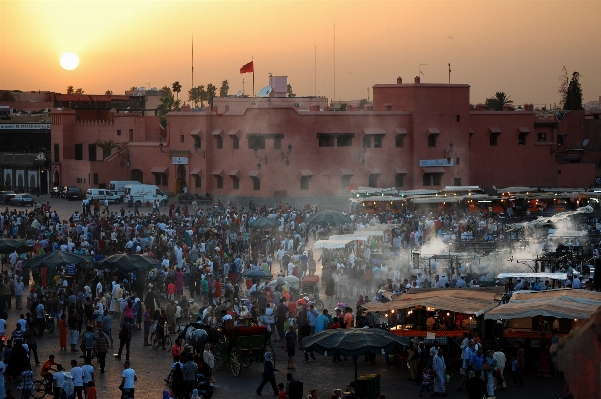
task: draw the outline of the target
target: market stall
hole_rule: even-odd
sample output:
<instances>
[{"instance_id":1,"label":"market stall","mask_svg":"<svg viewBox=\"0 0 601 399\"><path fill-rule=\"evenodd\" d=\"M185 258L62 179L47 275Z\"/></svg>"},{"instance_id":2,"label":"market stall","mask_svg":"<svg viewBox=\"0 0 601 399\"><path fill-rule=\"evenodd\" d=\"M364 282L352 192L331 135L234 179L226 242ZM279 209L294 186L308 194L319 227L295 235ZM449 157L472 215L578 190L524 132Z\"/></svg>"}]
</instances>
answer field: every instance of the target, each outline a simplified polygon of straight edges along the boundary
<instances>
[{"instance_id":1,"label":"market stall","mask_svg":"<svg viewBox=\"0 0 601 399\"><path fill-rule=\"evenodd\" d=\"M498 305L504 293L504 287L491 287L489 288L459 289L443 289L421 290L393 296L391 301L382 303L370 303L363 305L366 313L377 312L384 314L389 323L391 333L400 336L416 337L421 336L425 337L426 344L431 344L436 339L440 345L447 346L448 359L451 368L459 366L461 353L458 346L463 336L468 333L482 331L481 316Z\"/></svg>"}]
</instances>

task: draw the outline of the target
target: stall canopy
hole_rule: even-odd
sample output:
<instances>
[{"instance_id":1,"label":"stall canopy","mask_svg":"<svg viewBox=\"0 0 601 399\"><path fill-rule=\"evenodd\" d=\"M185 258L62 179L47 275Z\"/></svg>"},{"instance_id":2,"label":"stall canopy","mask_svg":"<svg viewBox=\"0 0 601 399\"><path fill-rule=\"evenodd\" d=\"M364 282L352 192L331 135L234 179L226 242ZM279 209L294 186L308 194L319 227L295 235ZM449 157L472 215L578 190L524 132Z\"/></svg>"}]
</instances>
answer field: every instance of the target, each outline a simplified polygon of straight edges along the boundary
<instances>
[{"instance_id":1,"label":"stall canopy","mask_svg":"<svg viewBox=\"0 0 601 399\"><path fill-rule=\"evenodd\" d=\"M463 289L439 289L424 291L425 292L403 294L395 300L383 303L370 303L363 305L367 312L387 312L392 310L407 309L417 307L433 308L437 310L444 310L479 316L494 308L499 304L500 296L505 290L501 287L493 287L489 288Z\"/></svg>"},{"instance_id":2,"label":"stall canopy","mask_svg":"<svg viewBox=\"0 0 601 399\"><path fill-rule=\"evenodd\" d=\"M591 316L601 305L601 293L583 290L563 289L558 290L540 291L522 291L514 294L509 302L489 311L485 315L485 319L497 320L502 319L527 318L530 317L543 316L573 319L585 319Z\"/></svg>"},{"instance_id":3,"label":"stall canopy","mask_svg":"<svg viewBox=\"0 0 601 399\"><path fill-rule=\"evenodd\" d=\"M348 244L353 241L348 239L343 239L341 240L320 240L316 242L315 243L313 247L315 249L321 248L326 249L344 248Z\"/></svg>"},{"instance_id":4,"label":"stall canopy","mask_svg":"<svg viewBox=\"0 0 601 399\"><path fill-rule=\"evenodd\" d=\"M516 278L520 279L523 278L535 278L541 280L546 279L563 280L567 280L567 273L501 273L495 278L499 279Z\"/></svg>"}]
</instances>

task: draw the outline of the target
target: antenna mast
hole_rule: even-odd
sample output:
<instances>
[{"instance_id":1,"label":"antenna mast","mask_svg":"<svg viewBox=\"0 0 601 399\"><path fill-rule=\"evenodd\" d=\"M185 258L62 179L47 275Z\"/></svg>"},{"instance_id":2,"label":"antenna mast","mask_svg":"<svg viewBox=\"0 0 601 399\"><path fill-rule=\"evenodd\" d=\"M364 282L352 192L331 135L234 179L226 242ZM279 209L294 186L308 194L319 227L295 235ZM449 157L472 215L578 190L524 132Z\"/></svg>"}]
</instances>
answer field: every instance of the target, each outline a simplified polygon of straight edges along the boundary
<instances>
[{"instance_id":1,"label":"antenna mast","mask_svg":"<svg viewBox=\"0 0 601 399\"><path fill-rule=\"evenodd\" d=\"M336 45L335 38L336 38L335 33L335 22L334 24L334 43L333 52L334 50L333 58L334 76L333 82L334 86L334 96L333 100L335 101L336 97L336 65L335 54L336 56L335 47L335 43Z\"/></svg>"},{"instance_id":2,"label":"antenna mast","mask_svg":"<svg viewBox=\"0 0 601 399\"><path fill-rule=\"evenodd\" d=\"M316 47L315 45L314 49L314 53L315 61L314 59L315 64L314 68L315 72L314 81L314 95L316 98L316 84L317 74L316 70L317 64Z\"/></svg>"},{"instance_id":3,"label":"antenna mast","mask_svg":"<svg viewBox=\"0 0 601 399\"><path fill-rule=\"evenodd\" d=\"M193 62L194 58L193 51L193 28L192 31L192 39L191 64L191 68L192 88L194 88L194 69Z\"/></svg>"}]
</instances>

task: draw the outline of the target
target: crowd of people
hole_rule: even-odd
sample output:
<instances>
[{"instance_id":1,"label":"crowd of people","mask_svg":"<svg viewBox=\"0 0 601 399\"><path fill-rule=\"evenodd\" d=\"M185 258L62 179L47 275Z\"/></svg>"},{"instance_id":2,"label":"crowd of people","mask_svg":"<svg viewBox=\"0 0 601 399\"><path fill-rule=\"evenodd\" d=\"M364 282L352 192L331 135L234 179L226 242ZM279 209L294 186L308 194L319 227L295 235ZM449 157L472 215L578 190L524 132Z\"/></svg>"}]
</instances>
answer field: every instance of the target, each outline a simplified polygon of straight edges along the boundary
<instances>
[{"instance_id":1,"label":"crowd of people","mask_svg":"<svg viewBox=\"0 0 601 399\"><path fill-rule=\"evenodd\" d=\"M165 347L165 338L180 322L199 321L207 325L220 325L225 317L250 317L271 331L274 342L281 342L289 355L288 368L294 370L295 347L306 337L328 328L375 327L375 321L362 313L360 305L369 300L381 300L383 291L400 292L409 288L478 286L478 281L461 268L453 275L424 276L411 273L411 249L435 238L448 241L467 232L476 237L485 237L497 221L489 215L446 211L421 215L415 212L400 214L351 214L354 229L380 223L394 224L391 234L391 251L383 251L383 241L374 237L341 250L325 250L317 261L322 266L321 275L328 309L317 310L314 298L300 297L282 279L293 274L301 279L312 272L307 243L325 232L322 227L305 224L305 218L314 212L309 209L294 209L285 204L274 209L250 207L217 206L206 209L185 209L173 204L162 210L159 205L138 209L82 205L82 212L75 212L67 218L61 218L49 203L38 203L29 211L7 210L0 214L3 237L23 239L33 247L29 253L7 255L8 267L0 283L0 316L5 314L13 299L16 308L26 307L13 338L8 340L9 356L5 357L6 377L21 379L29 364L11 364L10 353L32 354L37 364L36 339L42 339L50 317L58 326L61 351L81 352L85 359L96 359L101 373L105 373L105 361L108 350L119 340L117 358L125 357L122 392L133 398L135 374L129 365L131 341L136 331L143 331L143 346L150 346L153 332L163 349L179 350ZM104 270L99 261L118 253L144 254L157 259L162 265L147 273ZM25 259L58 251L92 256L90 264L27 268L23 263ZM189 361L195 363L199 375L213 368L206 359L186 358L187 345L179 341L180 368L174 378L191 378L191 364L187 375L184 367ZM245 284L240 274L252 270L260 270L278 275L275 285L256 280ZM280 223L280 229L262 230L248 227L254 219L272 213ZM442 378L440 361L434 362L436 355L432 359L430 374L435 394ZM192 397L195 388L189 386L185 392L167 392L175 397ZM360 297L356 307L343 303L342 298ZM314 359L314 353L304 352L304 360ZM77 395L79 384L78 380L73 383ZM333 363L341 362L340 357L334 357ZM19 341L19 327L24 337ZM113 324L120 327L113 333Z\"/></svg>"}]
</instances>

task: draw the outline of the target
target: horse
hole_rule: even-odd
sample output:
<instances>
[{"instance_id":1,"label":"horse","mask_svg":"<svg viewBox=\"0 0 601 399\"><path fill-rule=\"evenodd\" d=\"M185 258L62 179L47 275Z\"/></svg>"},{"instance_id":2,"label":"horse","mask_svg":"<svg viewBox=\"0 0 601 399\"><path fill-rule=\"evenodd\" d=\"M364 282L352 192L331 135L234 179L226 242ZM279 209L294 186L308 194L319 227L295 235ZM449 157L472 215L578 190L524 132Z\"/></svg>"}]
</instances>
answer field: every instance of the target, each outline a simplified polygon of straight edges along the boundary
<instances>
[{"instance_id":1,"label":"horse","mask_svg":"<svg viewBox=\"0 0 601 399\"><path fill-rule=\"evenodd\" d=\"M204 346L208 343L215 343L219 342L219 334L216 327L208 325L204 325L197 323L191 323L184 326L180 326L178 332L178 338L182 339L194 349L195 354L202 354L204 350Z\"/></svg>"}]
</instances>

